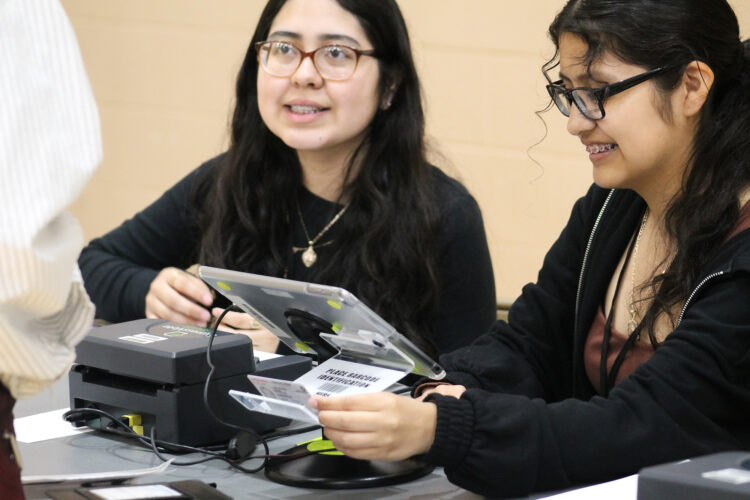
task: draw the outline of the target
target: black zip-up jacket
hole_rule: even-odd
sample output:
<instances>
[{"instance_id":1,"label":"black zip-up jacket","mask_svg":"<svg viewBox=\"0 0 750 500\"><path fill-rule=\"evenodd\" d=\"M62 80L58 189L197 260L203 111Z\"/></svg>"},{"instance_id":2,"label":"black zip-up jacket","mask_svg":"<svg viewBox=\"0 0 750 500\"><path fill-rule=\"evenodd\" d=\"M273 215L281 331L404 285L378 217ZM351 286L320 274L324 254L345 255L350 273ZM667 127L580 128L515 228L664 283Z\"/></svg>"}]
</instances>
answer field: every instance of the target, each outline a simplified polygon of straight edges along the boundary
<instances>
[{"instance_id":1,"label":"black zip-up jacket","mask_svg":"<svg viewBox=\"0 0 750 500\"><path fill-rule=\"evenodd\" d=\"M609 480L635 473L644 466L730 449L750 449L750 230L743 231L727 242L703 269L674 329L650 359L612 389L608 397L598 396L587 378L583 364L583 346L594 317L621 256L640 221L645 204L632 190L607 191L594 186L575 204L569 222L546 256L536 283L525 286L520 297L511 306L508 323L498 322L472 345L441 357L449 382L468 387L460 399L437 395L428 396L438 407L435 442L424 459L444 467L447 477L454 483L469 490L492 497L513 496Z\"/></svg>"}]
</instances>

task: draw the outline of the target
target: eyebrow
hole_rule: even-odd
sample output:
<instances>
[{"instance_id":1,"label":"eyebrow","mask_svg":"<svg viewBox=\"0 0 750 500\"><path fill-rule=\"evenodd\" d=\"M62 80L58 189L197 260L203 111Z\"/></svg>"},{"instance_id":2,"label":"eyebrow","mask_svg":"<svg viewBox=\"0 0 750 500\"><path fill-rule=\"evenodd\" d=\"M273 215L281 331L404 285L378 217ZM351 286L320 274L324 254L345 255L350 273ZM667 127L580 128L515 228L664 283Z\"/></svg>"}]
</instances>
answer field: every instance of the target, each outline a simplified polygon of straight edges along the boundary
<instances>
[{"instance_id":1,"label":"eyebrow","mask_svg":"<svg viewBox=\"0 0 750 500\"><path fill-rule=\"evenodd\" d=\"M318 36L318 40L322 42L340 41L358 47L361 45L357 40L349 36L341 34L335 34L322 34ZM286 38L290 38L296 40L301 40L302 36L298 33L287 31L275 31L269 35L268 39L281 37Z\"/></svg>"},{"instance_id":2,"label":"eyebrow","mask_svg":"<svg viewBox=\"0 0 750 500\"><path fill-rule=\"evenodd\" d=\"M559 73L559 79L565 81L572 82L572 80L567 76L564 73L560 72Z\"/></svg>"},{"instance_id":3,"label":"eyebrow","mask_svg":"<svg viewBox=\"0 0 750 500\"><path fill-rule=\"evenodd\" d=\"M611 79L600 80L593 75L588 73L584 73L579 79L587 83L591 83L592 82L607 85L605 84L609 84ZM561 70L559 73L559 79L568 82L572 84L573 83L573 79L564 74Z\"/></svg>"}]
</instances>

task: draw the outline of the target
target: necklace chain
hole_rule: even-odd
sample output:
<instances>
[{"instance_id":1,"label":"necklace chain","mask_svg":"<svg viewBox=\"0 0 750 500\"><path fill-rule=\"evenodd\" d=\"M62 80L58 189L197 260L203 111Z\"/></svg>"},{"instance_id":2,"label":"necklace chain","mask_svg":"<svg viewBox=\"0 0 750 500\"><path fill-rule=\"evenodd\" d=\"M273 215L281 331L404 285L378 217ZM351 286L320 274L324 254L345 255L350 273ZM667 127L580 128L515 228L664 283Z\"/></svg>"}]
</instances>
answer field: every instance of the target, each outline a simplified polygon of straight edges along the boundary
<instances>
[{"instance_id":1,"label":"necklace chain","mask_svg":"<svg viewBox=\"0 0 750 500\"><path fill-rule=\"evenodd\" d=\"M648 219L649 213L648 207L646 208L636 238L632 258L632 276L631 278L632 284L630 296L630 303L629 310L630 318L627 324L628 333L632 333L638 325L636 318L636 303L635 299L636 281L637 257L641 237Z\"/></svg>"},{"instance_id":2,"label":"necklace chain","mask_svg":"<svg viewBox=\"0 0 750 500\"><path fill-rule=\"evenodd\" d=\"M344 205L342 209L332 217L332 219L311 239L306 226L298 203L297 202L296 207L303 231L308 244L308 247L291 247L294 253L304 250L301 257L303 264L307 267L314 265L317 259L317 254L314 249L314 247L317 242L339 219L346 211L348 207L348 204ZM328 244L331 242L328 242L318 245L320 247Z\"/></svg>"}]
</instances>

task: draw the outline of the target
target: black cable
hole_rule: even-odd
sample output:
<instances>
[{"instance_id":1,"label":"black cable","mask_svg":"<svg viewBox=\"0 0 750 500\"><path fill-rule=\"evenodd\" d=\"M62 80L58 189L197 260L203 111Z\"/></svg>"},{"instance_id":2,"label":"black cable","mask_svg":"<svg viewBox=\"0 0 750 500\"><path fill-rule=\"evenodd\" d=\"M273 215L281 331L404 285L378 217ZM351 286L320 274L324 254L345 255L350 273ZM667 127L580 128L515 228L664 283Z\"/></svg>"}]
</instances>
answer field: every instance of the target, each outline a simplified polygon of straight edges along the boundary
<instances>
[{"instance_id":1,"label":"black cable","mask_svg":"<svg viewBox=\"0 0 750 500\"><path fill-rule=\"evenodd\" d=\"M211 353L214 339L219 325L227 313L231 311L240 311L235 305L229 305L216 320L210 334L206 352L206 361L209 367L209 371L204 384L203 399L204 405L209 413L215 420L224 425L238 430L247 432L260 439L260 435L253 429L248 428L230 423L225 421L215 414L208 401L208 390L212 376L215 370L215 366L213 363Z\"/></svg>"},{"instance_id":2,"label":"black cable","mask_svg":"<svg viewBox=\"0 0 750 500\"><path fill-rule=\"evenodd\" d=\"M218 328L226 314L231 311L241 311L233 304L224 310L216 320L210 334L206 352L206 361L209 367L209 372L205 380L203 396L204 404L208 412L215 420L224 425L242 431L247 432L263 445L265 453L263 461L257 468L248 470L238 467L245 472L258 472L262 470L266 467L268 460L267 456L270 452L267 442L253 429L226 422L215 414L208 401L208 392L210 381L215 369L211 356L211 352L213 344ZM249 457L246 459L251 459L254 457Z\"/></svg>"},{"instance_id":3,"label":"black cable","mask_svg":"<svg viewBox=\"0 0 750 500\"><path fill-rule=\"evenodd\" d=\"M207 449L158 440L155 436L155 427L152 427L149 438L138 433L111 413L95 408L79 408L63 413L63 419L69 422L77 420L87 420L92 416L103 417L111 421L111 426L103 426L96 428L101 431L136 440L149 449L160 459L165 462L169 460L163 453L188 452L204 453L210 456L190 461L172 461L170 465L181 466L187 466L200 464L213 460L222 460L233 468L246 473L254 473L260 471L257 469L250 469L240 466L244 461L263 458L265 463L270 457L280 457L295 458L334 450L334 448L311 451L306 451L299 453L286 455L282 454L272 455L268 453L264 455L246 457L238 460L230 459L223 453ZM290 435L308 430L308 428L279 432Z\"/></svg>"},{"instance_id":4,"label":"black cable","mask_svg":"<svg viewBox=\"0 0 750 500\"><path fill-rule=\"evenodd\" d=\"M171 464L178 466L186 466L200 464L213 460L220 459L224 461L233 468L246 473L255 473L263 468L248 469L239 465L247 460L264 458L263 467L271 457L298 458L305 456L337 450L333 447L324 449L311 451L307 450L302 452L286 455L282 454L274 455L270 455L267 450L266 455L254 456L250 456L236 461L224 456L211 456L193 461L184 462L178 462L172 461ZM151 449L161 460L165 462L169 460L160 453L156 446L152 444ZM151 428L151 443L155 442L155 428Z\"/></svg>"},{"instance_id":5,"label":"black cable","mask_svg":"<svg viewBox=\"0 0 750 500\"><path fill-rule=\"evenodd\" d=\"M210 452L206 449L201 451L210 455L210 456L191 461L184 461L180 462L172 461L171 464L177 466L186 466L195 465L218 459L223 460L231 465L232 465L232 461L225 456L216 452ZM164 462L168 461L169 459L163 456L156 445L155 432L155 427L152 427L150 434L150 446L155 455Z\"/></svg>"},{"instance_id":6,"label":"black cable","mask_svg":"<svg viewBox=\"0 0 750 500\"><path fill-rule=\"evenodd\" d=\"M317 424L310 426L266 433L261 436L264 440L268 441L276 439L283 437L291 436L317 430L322 428L322 426Z\"/></svg>"},{"instance_id":7,"label":"black cable","mask_svg":"<svg viewBox=\"0 0 750 500\"><path fill-rule=\"evenodd\" d=\"M97 429L125 437L136 439L147 447L152 447L152 445L157 445L161 447L163 452L172 453L184 452L182 453L194 452L205 453L218 456L224 456L219 452L210 450L203 448L190 446L158 440L151 441L146 437L139 434L128 425L112 414L96 408L82 408L67 411L62 415L63 419L69 422L81 419L88 420L87 415L93 415L106 418L111 421L114 425L123 429L122 431L112 427L102 425Z\"/></svg>"}]
</instances>

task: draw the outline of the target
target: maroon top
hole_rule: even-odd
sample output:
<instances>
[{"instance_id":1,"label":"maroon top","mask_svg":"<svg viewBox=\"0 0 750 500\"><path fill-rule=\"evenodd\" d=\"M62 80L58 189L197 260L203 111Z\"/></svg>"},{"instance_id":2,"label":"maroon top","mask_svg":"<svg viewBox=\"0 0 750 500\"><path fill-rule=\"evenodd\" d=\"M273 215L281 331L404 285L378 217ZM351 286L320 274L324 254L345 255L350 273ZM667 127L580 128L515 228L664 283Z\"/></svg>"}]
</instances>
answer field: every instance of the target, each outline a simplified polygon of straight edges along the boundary
<instances>
[{"instance_id":1,"label":"maroon top","mask_svg":"<svg viewBox=\"0 0 750 500\"><path fill-rule=\"evenodd\" d=\"M600 375L601 355L604 333L604 327L606 320L602 307L599 307L587 337L584 349L584 365L589 380L598 393L603 393L600 384ZM633 372L642 363L648 360L655 353L649 341L636 341L625 356L616 377L615 385ZM607 362L607 372L609 373L614 362L627 340L628 336L612 328L609 343Z\"/></svg>"},{"instance_id":2,"label":"maroon top","mask_svg":"<svg viewBox=\"0 0 750 500\"><path fill-rule=\"evenodd\" d=\"M594 388L601 394L600 378L601 353L604 334L604 327L606 320L602 307L600 307L591 326L584 348L584 364L587 375ZM637 341L625 355L616 377L615 385L635 371L638 366L649 359L655 351L647 339L644 341ZM612 328L611 333L607 361L607 372L609 373L614 362L627 340L628 336ZM740 213L737 225L727 238L727 240L744 230L750 228L750 201L743 206Z\"/></svg>"}]
</instances>

